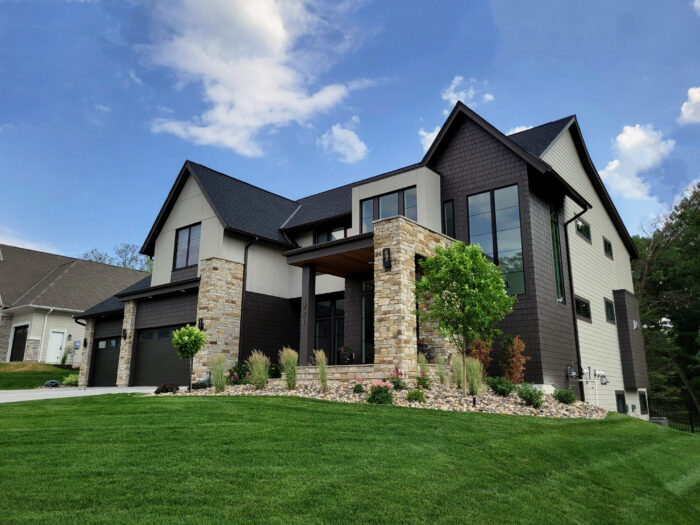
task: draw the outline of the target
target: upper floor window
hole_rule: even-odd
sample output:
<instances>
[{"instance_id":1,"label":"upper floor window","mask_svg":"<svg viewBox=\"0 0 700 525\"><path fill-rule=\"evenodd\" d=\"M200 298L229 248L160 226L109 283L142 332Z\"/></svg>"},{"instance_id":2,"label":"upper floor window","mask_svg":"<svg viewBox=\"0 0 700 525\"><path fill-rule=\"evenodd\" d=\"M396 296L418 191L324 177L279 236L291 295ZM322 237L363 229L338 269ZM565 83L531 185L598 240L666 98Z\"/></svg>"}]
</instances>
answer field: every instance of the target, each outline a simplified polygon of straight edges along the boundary
<instances>
[{"instance_id":1,"label":"upper floor window","mask_svg":"<svg viewBox=\"0 0 700 525\"><path fill-rule=\"evenodd\" d=\"M318 244L332 241L342 239L346 237L346 229L343 225L338 227L330 228L318 231L315 232L314 239L314 244Z\"/></svg>"},{"instance_id":2,"label":"upper floor window","mask_svg":"<svg viewBox=\"0 0 700 525\"><path fill-rule=\"evenodd\" d=\"M555 281L557 300L564 303L565 297L561 245L559 231L559 225L558 214L555 208L550 207L550 223L552 242L554 263Z\"/></svg>"},{"instance_id":3,"label":"upper floor window","mask_svg":"<svg viewBox=\"0 0 700 525\"><path fill-rule=\"evenodd\" d=\"M173 268L176 270L198 265L201 228L201 224L197 224L181 228L176 231L175 254Z\"/></svg>"},{"instance_id":4,"label":"upper floor window","mask_svg":"<svg viewBox=\"0 0 700 525\"><path fill-rule=\"evenodd\" d=\"M586 321L591 322L591 313L590 302L582 298L576 297L575 300L575 309L577 317L581 319Z\"/></svg>"},{"instance_id":5,"label":"upper floor window","mask_svg":"<svg viewBox=\"0 0 700 525\"><path fill-rule=\"evenodd\" d=\"M454 238L455 234L454 207L454 202L451 200L443 202L442 213L442 222L443 220L442 229L444 234Z\"/></svg>"},{"instance_id":6,"label":"upper floor window","mask_svg":"<svg viewBox=\"0 0 700 525\"><path fill-rule=\"evenodd\" d=\"M603 241L604 251L605 255L612 259L613 259L613 249L612 245L610 241L604 237L603 236Z\"/></svg>"},{"instance_id":7,"label":"upper floor window","mask_svg":"<svg viewBox=\"0 0 700 525\"><path fill-rule=\"evenodd\" d=\"M373 221L384 218L401 215L413 220L417 220L417 197L416 188L412 187L361 201L361 222L362 234L373 231Z\"/></svg>"},{"instance_id":8,"label":"upper floor window","mask_svg":"<svg viewBox=\"0 0 700 525\"><path fill-rule=\"evenodd\" d=\"M589 224L581 219L577 219L575 224L576 232L582 237L590 243L591 243L591 229Z\"/></svg>"},{"instance_id":9,"label":"upper floor window","mask_svg":"<svg viewBox=\"0 0 700 525\"><path fill-rule=\"evenodd\" d=\"M499 265L508 293L512 295L525 294L525 287L519 210L518 189L517 185L503 188L469 196L467 200L468 214L469 242L480 245L488 259Z\"/></svg>"},{"instance_id":10,"label":"upper floor window","mask_svg":"<svg viewBox=\"0 0 700 525\"><path fill-rule=\"evenodd\" d=\"M615 314L615 310L613 302L607 299L604 299L605 310L606 316L606 320L611 323L615 324L616 322Z\"/></svg>"}]
</instances>

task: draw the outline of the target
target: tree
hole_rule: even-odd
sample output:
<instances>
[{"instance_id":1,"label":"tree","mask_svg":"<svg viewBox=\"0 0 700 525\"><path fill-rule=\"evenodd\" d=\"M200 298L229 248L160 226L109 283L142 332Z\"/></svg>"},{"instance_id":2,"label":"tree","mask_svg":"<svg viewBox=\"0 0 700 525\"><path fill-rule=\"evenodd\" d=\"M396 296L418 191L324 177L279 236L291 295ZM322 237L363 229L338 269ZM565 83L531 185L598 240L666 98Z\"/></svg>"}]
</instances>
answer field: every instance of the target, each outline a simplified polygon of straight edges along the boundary
<instances>
[{"instance_id":1,"label":"tree","mask_svg":"<svg viewBox=\"0 0 700 525\"><path fill-rule=\"evenodd\" d=\"M205 333L194 326L187 325L173 332L172 339L172 343L180 358L185 359L189 359L189 373L188 377L189 381L188 390L191 390L191 380L192 362L193 358L203 347L206 342L207 338Z\"/></svg>"},{"instance_id":2,"label":"tree","mask_svg":"<svg viewBox=\"0 0 700 525\"><path fill-rule=\"evenodd\" d=\"M81 258L85 260L106 264L114 265L132 269L150 272L152 271L152 260L148 257L139 253L139 249L138 245L129 243L121 243L113 248L113 254L107 253L94 248L89 251L84 253Z\"/></svg>"},{"instance_id":3,"label":"tree","mask_svg":"<svg viewBox=\"0 0 700 525\"><path fill-rule=\"evenodd\" d=\"M501 343L502 351L501 365L503 370L503 376L515 385L521 384L524 378L525 364L531 357L523 355L525 348L525 344L518 335L514 339L509 336L504 336Z\"/></svg>"},{"instance_id":4,"label":"tree","mask_svg":"<svg viewBox=\"0 0 700 525\"><path fill-rule=\"evenodd\" d=\"M495 325L511 312L515 298L507 295L504 282L497 266L487 260L479 245L466 245L461 242L457 242L446 248L437 247L435 256L424 259L420 262L424 275L416 284L416 295L418 302L424 304L425 308L417 311L420 321L436 325L442 335L454 344L462 355L464 377L466 377L466 360L473 341L478 339L489 346L494 338L502 332ZM463 382L463 391L466 396L466 382Z\"/></svg>"},{"instance_id":5,"label":"tree","mask_svg":"<svg viewBox=\"0 0 700 525\"><path fill-rule=\"evenodd\" d=\"M673 209L671 213L660 221L655 231L645 237L633 238L641 256L633 262L634 287L640 303L640 314L646 348L651 390L657 395L675 398L683 388L696 407L700 411L700 353L697 342L700 319L700 207L700 184L696 184Z\"/></svg>"}]
</instances>

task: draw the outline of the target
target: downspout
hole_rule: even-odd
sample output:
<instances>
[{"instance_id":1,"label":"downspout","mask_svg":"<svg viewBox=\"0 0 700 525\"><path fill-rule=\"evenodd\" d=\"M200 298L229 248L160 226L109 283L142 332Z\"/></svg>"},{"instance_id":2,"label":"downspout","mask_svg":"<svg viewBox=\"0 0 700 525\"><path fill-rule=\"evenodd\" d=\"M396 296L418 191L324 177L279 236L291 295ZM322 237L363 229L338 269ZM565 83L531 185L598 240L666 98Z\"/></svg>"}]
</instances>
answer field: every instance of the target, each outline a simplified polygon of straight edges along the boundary
<instances>
[{"instance_id":1,"label":"downspout","mask_svg":"<svg viewBox=\"0 0 700 525\"><path fill-rule=\"evenodd\" d=\"M254 244L259 241L259 237L257 236L244 246L244 267L242 287L241 309L239 333L239 360L240 362L240 357L243 347L243 324L245 309L245 301L247 285L248 256L249 248Z\"/></svg>"},{"instance_id":2,"label":"downspout","mask_svg":"<svg viewBox=\"0 0 700 525\"><path fill-rule=\"evenodd\" d=\"M579 376L582 368L581 356L577 320L575 304L575 299L570 251L568 231L568 225L582 216L590 208L586 207L580 212L564 223L564 229L566 250L567 262L567 268L569 276L570 293L575 344L576 356L578 363L578 371ZM579 387L581 400L585 402L585 390L584 383L579 380Z\"/></svg>"},{"instance_id":3,"label":"downspout","mask_svg":"<svg viewBox=\"0 0 700 525\"><path fill-rule=\"evenodd\" d=\"M45 315L42 332L41 343L40 349L38 357L38 362L42 362L41 358L44 344L46 325L47 327L47 321L48 317L54 310L54 308L50 308L48 312Z\"/></svg>"}]
</instances>

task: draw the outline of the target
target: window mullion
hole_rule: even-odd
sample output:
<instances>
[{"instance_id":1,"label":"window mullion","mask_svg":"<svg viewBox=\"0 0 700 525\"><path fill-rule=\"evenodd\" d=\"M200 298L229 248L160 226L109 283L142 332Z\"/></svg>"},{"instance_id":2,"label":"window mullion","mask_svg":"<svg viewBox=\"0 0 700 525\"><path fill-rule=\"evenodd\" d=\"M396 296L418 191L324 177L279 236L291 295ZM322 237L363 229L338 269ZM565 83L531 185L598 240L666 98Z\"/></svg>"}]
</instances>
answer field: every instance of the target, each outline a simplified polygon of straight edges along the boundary
<instances>
[{"instance_id":1,"label":"window mullion","mask_svg":"<svg viewBox=\"0 0 700 525\"><path fill-rule=\"evenodd\" d=\"M490 196L491 218L492 233L492 237L494 257L494 263L498 265L499 264L498 247L497 238L495 210L495 201L494 192L493 190L489 192Z\"/></svg>"}]
</instances>

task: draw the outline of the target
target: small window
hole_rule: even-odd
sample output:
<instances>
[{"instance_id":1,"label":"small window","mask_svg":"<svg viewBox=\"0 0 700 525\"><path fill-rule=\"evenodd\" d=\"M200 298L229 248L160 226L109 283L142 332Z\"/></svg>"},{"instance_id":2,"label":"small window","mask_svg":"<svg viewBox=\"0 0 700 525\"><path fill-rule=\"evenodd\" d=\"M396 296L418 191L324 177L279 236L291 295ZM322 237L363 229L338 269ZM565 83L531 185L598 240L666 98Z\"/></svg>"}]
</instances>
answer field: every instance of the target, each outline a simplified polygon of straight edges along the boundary
<instances>
[{"instance_id":1,"label":"small window","mask_svg":"<svg viewBox=\"0 0 700 525\"><path fill-rule=\"evenodd\" d=\"M591 315L590 302L582 298L576 297L575 300L575 308L577 316L581 319L586 321L591 322Z\"/></svg>"},{"instance_id":2,"label":"small window","mask_svg":"<svg viewBox=\"0 0 700 525\"><path fill-rule=\"evenodd\" d=\"M616 391L616 398L617 410L618 412L623 414L627 414L627 407L626 402L625 395L623 391Z\"/></svg>"},{"instance_id":3,"label":"small window","mask_svg":"<svg viewBox=\"0 0 700 525\"><path fill-rule=\"evenodd\" d=\"M337 240L342 239L346 237L346 228L343 226L339 227L317 231L314 237L314 244L318 244Z\"/></svg>"},{"instance_id":4,"label":"small window","mask_svg":"<svg viewBox=\"0 0 700 525\"><path fill-rule=\"evenodd\" d=\"M613 259L613 249L612 245L610 241L604 237L603 238L604 252L606 256L607 256L611 259Z\"/></svg>"},{"instance_id":5,"label":"small window","mask_svg":"<svg viewBox=\"0 0 700 525\"><path fill-rule=\"evenodd\" d=\"M107 348L107 342L106 340L102 340L98 342L98 347L99 349L103 349Z\"/></svg>"},{"instance_id":6,"label":"small window","mask_svg":"<svg viewBox=\"0 0 700 525\"><path fill-rule=\"evenodd\" d=\"M198 265L199 255L199 251L201 228L201 223L176 230L176 239L174 263L174 269L181 269Z\"/></svg>"},{"instance_id":7,"label":"small window","mask_svg":"<svg viewBox=\"0 0 700 525\"><path fill-rule=\"evenodd\" d=\"M374 208L374 199L370 199L362 201L361 206L362 233L373 232Z\"/></svg>"},{"instance_id":8,"label":"small window","mask_svg":"<svg viewBox=\"0 0 700 525\"><path fill-rule=\"evenodd\" d=\"M616 324L615 310L613 302L607 299L604 299L606 319L609 323Z\"/></svg>"},{"instance_id":9,"label":"small window","mask_svg":"<svg viewBox=\"0 0 700 525\"><path fill-rule=\"evenodd\" d=\"M416 188L414 187L409 189L404 190L404 216L414 221L417 221L417 195Z\"/></svg>"},{"instance_id":10,"label":"small window","mask_svg":"<svg viewBox=\"0 0 700 525\"><path fill-rule=\"evenodd\" d=\"M648 404L647 395L645 391L638 391L640 404L640 410L641 414L648 414L649 410L648 409Z\"/></svg>"},{"instance_id":11,"label":"small window","mask_svg":"<svg viewBox=\"0 0 700 525\"><path fill-rule=\"evenodd\" d=\"M385 218L392 217L399 215L399 198L398 192L379 197L379 219Z\"/></svg>"},{"instance_id":12,"label":"small window","mask_svg":"<svg viewBox=\"0 0 700 525\"><path fill-rule=\"evenodd\" d=\"M453 238L455 237L454 207L454 202L450 200L443 202L443 232L444 234Z\"/></svg>"},{"instance_id":13,"label":"small window","mask_svg":"<svg viewBox=\"0 0 700 525\"><path fill-rule=\"evenodd\" d=\"M589 224L581 219L577 219L575 224L576 226L576 232L582 237L590 243L591 243L591 229Z\"/></svg>"},{"instance_id":14,"label":"small window","mask_svg":"<svg viewBox=\"0 0 700 525\"><path fill-rule=\"evenodd\" d=\"M362 233L373 232L372 221L402 215L417 222L417 192L416 187L411 187L387 194L375 197L361 201L361 223Z\"/></svg>"}]
</instances>

